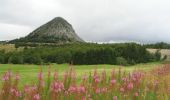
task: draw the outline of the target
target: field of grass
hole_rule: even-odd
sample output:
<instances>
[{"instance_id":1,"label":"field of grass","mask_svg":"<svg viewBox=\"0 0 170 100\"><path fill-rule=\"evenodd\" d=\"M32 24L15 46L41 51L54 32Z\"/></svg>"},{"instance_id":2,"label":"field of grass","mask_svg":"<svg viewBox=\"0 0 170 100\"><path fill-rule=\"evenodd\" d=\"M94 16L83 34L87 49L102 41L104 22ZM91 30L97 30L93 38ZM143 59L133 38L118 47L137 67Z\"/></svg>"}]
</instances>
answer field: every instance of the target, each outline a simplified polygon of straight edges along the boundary
<instances>
[{"instance_id":1,"label":"field of grass","mask_svg":"<svg viewBox=\"0 0 170 100\"><path fill-rule=\"evenodd\" d=\"M21 51L25 48L23 47L15 48L15 45L13 44L0 44L0 50L5 50L5 52L19 51Z\"/></svg>"},{"instance_id":2,"label":"field of grass","mask_svg":"<svg viewBox=\"0 0 170 100\"><path fill-rule=\"evenodd\" d=\"M169 85L170 79L170 64L163 64L160 62L156 62L154 63L140 64L132 66L126 66L126 67L111 65L84 65L70 66L67 64L58 65L56 64L51 65L50 70L48 66L28 65L20 65L0 64L0 77L2 77L0 84L0 100L169 100L170 98L170 83Z\"/></svg>"},{"instance_id":3,"label":"field of grass","mask_svg":"<svg viewBox=\"0 0 170 100\"><path fill-rule=\"evenodd\" d=\"M40 71L41 67L43 71L45 76L47 77L48 69L49 66L47 65L42 65L44 66L38 65L22 65L6 64L0 64L0 77L2 77L2 76L6 71L10 70L14 73L20 72L19 73L21 77L20 83L21 87L23 84L29 83L27 84L37 82L37 73ZM85 73L89 74L89 73L94 71L95 67L99 72L103 71L104 68L108 74L109 73L113 70L112 69L118 70L120 67L121 66L113 65L76 65L74 66L73 66L75 70L79 80L80 78L81 80L81 75L82 77ZM164 65L158 62L154 62L156 63L140 64L139 64L132 66L122 67L122 69L127 71L128 72L135 70L135 69L140 70L148 71L159 66L160 66ZM52 73L53 75L55 70L57 70L58 71L60 76L63 75L64 72L69 69L69 65L68 64L64 64L56 65L58 64L54 64L50 66L52 67L51 68ZM0 82L1 84L1 80Z\"/></svg>"},{"instance_id":4,"label":"field of grass","mask_svg":"<svg viewBox=\"0 0 170 100\"><path fill-rule=\"evenodd\" d=\"M170 61L170 49L161 49L160 52L163 58L166 54L167 58L167 59L165 60ZM159 49L147 49L149 52L154 53Z\"/></svg>"}]
</instances>

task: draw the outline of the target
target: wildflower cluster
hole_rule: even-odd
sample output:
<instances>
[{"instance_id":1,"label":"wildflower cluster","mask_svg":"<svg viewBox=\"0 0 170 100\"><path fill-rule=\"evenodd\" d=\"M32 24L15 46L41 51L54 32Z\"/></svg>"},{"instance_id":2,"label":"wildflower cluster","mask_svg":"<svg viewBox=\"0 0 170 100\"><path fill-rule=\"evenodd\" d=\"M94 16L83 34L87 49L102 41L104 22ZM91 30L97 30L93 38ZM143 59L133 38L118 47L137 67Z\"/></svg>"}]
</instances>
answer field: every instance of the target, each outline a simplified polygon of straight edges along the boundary
<instances>
[{"instance_id":1,"label":"wildflower cluster","mask_svg":"<svg viewBox=\"0 0 170 100\"><path fill-rule=\"evenodd\" d=\"M83 76L81 80L79 82L75 71L72 67L70 69L65 72L62 78L59 78L58 72L56 71L55 71L53 76L51 76L50 66L49 69L47 79L44 76L42 68L38 74L38 83L34 84L26 84L23 88L19 88L19 85L20 77L19 73L13 74L10 70L3 75L2 79L3 83L2 82L2 87L0 90L0 100L139 100L137 99L144 100L153 100L157 99L162 100L166 100L170 99L170 87L168 83L169 81L170 83L170 65L165 65L165 66L157 69L150 72L145 72L137 70L136 70L132 72L128 73L124 71L120 68L119 71L112 70L111 74L110 75L104 70L101 72L97 71L97 69L92 73L88 75L86 72ZM162 97L161 94L165 94ZM166 78L161 78L164 77Z\"/></svg>"}]
</instances>

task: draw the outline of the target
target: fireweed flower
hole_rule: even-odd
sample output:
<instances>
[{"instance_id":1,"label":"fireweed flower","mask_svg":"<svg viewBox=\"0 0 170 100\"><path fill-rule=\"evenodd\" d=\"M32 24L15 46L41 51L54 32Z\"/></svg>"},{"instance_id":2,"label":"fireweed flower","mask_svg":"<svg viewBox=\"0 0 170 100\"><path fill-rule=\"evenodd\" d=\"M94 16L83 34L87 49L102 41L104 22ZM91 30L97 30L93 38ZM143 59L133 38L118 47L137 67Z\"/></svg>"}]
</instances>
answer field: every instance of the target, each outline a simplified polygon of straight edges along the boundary
<instances>
[{"instance_id":1,"label":"fireweed flower","mask_svg":"<svg viewBox=\"0 0 170 100\"><path fill-rule=\"evenodd\" d=\"M118 98L119 97L115 96L114 95L113 100L118 100Z\"/></svg>"},{"instance_id":2,"label":"fireweed flower","mask_svg":"<svg viewBox=\"0 0 170 100\"><path fill-rule=\"evenodd\" d=\"M122 86L120 89L121 92L124 92L125 90Z\"/></svg>"},{"instance_id":3,"label":"fireweed flower","mask_svg":"<svg viewBox=\"0 0 170 100\"><path fill-rule=\"evenodd\" d=\"M68 90L70 93L76 93L77 91L77 87L75 86L70 86Z\"/></svg>"},{"instance_id":4,"label":"fireweed flower","mask_svg":"<svg viewBox=\"0 0 170 100\"><path fill-rule=\"evenodd\" d=\"M43 73L42 72L43 71L39 72L38 77L39 80L43 80Z\"/></svg>"},{"instance_id":5,"label":"fireweed flower","mask_svg":"<svg viewBox=\"0 0 170 100\"><path fill-rule=\"evenodd\" d=\"M36 91L37 89L37 88L34 84L31 88L32 91Z\"/></svg>"},{"instance_id":6,"label":"fireweed flower","mask_svg":"<svg viewBox=\"0 0 170 100\"><path fill-rule=\"evenodd\" d=\"M17 91L16 89L15 94L16 97L21 97L21 91Z\"/></svg>"},{"instance_id":7,"label":"fireweed flower","mask_svg":"<svg viewBox=\"0 0 170 100\"><path fill-rule=\"evenodd\" d=\"M21 97L21 91L18 90L14 88L11 88L10 91L13 95L17 97Z\"/></svg>"},{"instance_id":8,"label":"fireweed flower","mask_svg":"<svg viewBox=\"0 0 170 100\"><path fill-rule=\"evenodd\" d=\"M86 90L84 86L80 86L79 88L78 86L78 92L81 93L85 93L86 91Z\"/></svg>"},{"instance_id":9,"label":"fireweed flower","mask_svg":"<svg viewBox=\"0 0 170 100\"><path fill-rule=\"evenodd\" d=\"M116 82L116 80L114 78L112 81L111 79L111 83L113 86Z\"/></svg>"},{"instance_id":10,"label":"fireweed flower","mask_svg":"<svg viewBox=\"0 0 170 100\"><path fill-rule=\"evenodd\" d=\"M58 80L58 72L56 70L54 74L54 79L57 80Z\"/></svg>"},{"instance_id":11,"label":"fireweed flower","mask_svg":"<svg viewBox=\"0 0 170 100\"><path fill-rule=\"evenodd\" d=\"M5 74L2 79L4 81L8 81L9 80L9 76L6 74Z\"/></svg>"},{"instance_id":12,"label":"fireweed flower","mask_svg":"<svg viewBox=\"0 0 170 100\"><path fill-rule=\"evenodd\" d=\"M127 87L129 89L127 90L132 90L133 88L134 87L132 82L130 82Z\"/></svg>"},{"instance_id":13,"label":"fireweed flower","mask_svg":"<svg viewBox=\"0 0 170 100\"><path fill-rule=\"evenodd\" d=\"M30 90L30 86L26 85L25 84L24 91L25 93L29 93L31 89Z\"/></svg>"},{"instance_id":14,"label":"fireweed flower","mask_svg":"<svg viewBox=\"0 0 170 100\"><path fill-rule=\"evenodd\" d=\"M125 82L129 81L128 80L128 78L124 77L121 79Z\"/></svg>"},{"instance_id":15,"label":"fireweed flower","mask_svg":"<svg viewBox=\"0 0 170 100\"><path fill-rule=\"evenodd\" d=\"M87 74L84 74L83 78L81 79L86 80L88 79L88 78Z\"/></svg>"},{"instance_id":16,"label":"fireweed flower","mask_svg":"<svg viewBox=\"0 0 170 100\"><path fill-rule=\"evenodd\" d=\"M139 93L137 91L134 95L137 97L138 95L139 97Z\"/></svg>"},{"instance_id":17,"label":"fireweed flower","mask_svg":"<svg viewBox=\"0 0 170 100\"><path fill-rule=\"evenodd\" d=\"M102 93L106 93L107 92L107 88L102 88L101 91Z\"/></svg>"},{"instance_id":18,"label":"fireweed flower","mask_svg":"<svg viewBox=\"0 0 170 100\"><path fill-rule=\"evenodd\" d=\"M12 75L12 73L13 72L9 71L5 73L2 79L4 81L8 81Z\"/></svg>"},{"instance_id":19,"label":"fireweed flower","mask_svg":"<svg viewBox=\"0 0 170 100\"><path fill-rule=\"evenodd\" d=\"M65 90L64 95L68 95L68 91L66 91Z\"/></svg>"},{"instance_id":20,"label":"fireweed flower","mask_svg":"<svg viewBox=\"0 0 170 100\"><path fill-rule=\"evenodd\" d=\"M42 80L40 80L40 85L41 87L45 87L45 82Z\"/></svg>"},{"instance_id":21,"label":"fireweed flower","mask_svg":"<svg viewBox=\"0 0 170 100\"><path fill-rule=\"evenodd\" d=\"M57 93L62 91L63 89L64 91L64 86L62 82L54 82L51 87L51 90Z\"/></svg>"},{"instance_id":22,"label":"fireweed flower","mask_svg":"<svg viewBox=\"0 0 170 100\"><path fill-rule=\"evenodd\" d=\"M100 88L97 88L95 92L97 93L97 94L101 92Z\"/></svg>"},{"instance_id":23,"label":"fireweed flower","mask_svg":"<svg viewBox=\"0 0 170 100\"><path fill-rule=\"evenodd\" d=\"M15 77L16 80L20 80L20 75L17 73Z\"/></svg>"},{"instance_id":24,"label":"fireweed flower","mask_svg":"<svg viewBox=\"0 0 170 100\"><path fill-rule=\"evenodd\" d=\"M99 83L100 81L99 77L98 79L97 77L95 80L95 83Z\"/></svg>"},{"instance_id":25,"label":"fireweed flower","mask_svg":"<svg viewBox=\"0 0 170 100\"><path fill-rule=\"evenodd\" d=\"M37 94L33 96L33 100L40 100L40 96L41 95Z\"/></svg>"}]
</instances>

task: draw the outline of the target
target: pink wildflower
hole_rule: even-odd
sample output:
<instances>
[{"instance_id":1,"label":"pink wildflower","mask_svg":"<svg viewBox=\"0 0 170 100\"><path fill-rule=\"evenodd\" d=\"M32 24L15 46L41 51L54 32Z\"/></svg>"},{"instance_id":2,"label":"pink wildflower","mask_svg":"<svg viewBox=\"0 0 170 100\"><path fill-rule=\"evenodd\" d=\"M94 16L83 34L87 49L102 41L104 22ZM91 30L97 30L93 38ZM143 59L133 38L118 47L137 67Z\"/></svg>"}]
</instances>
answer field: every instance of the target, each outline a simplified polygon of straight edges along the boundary
<instances>
[{"instance_id":1,"label":"pink wildflower","mask_svg":"<svg viewBox=\"0 0 170 100\"><path fill-rule=\"evenodd\" d=\"M68 95L68 91L65 91L64 94L67 95Z\"/></svg>"},{"instance_id":2,"label":"pink wildflower","mask_svg":"<svg viewBox=\"0 0 170 100\"><path fill-rule=\"evenodd\" d=\"M31 88L32 91L35 91L37 88L34 84Z\"/></svg>"},{"instance_id":3,"label":"pink wildflower","mask_svg":"<svg viewBox=\"0 0 170 100\"><path fill-rule=\"evenodd\" d=\"M116 82L116 80L114 78L112 81L111 79L111 83L113 86Z\"/></svg>"},{"instance_id":4,"label":"pink wildflower","mask_svg":"<svg viewBox=\"0 0 170 100\"><path fill-rule=\"evenodd\" d=\"M97 94L101 92L100 88L97 88L95 92L97 93Z\"/></svg>"},{"instance_id":5,"label":"pink wildflower","mask_svg":"<svg viewBox=\"0 0 170 100\"><path fill-rule=\"evenodd\" d=\"M119 97L115 96L114 95L113 100L118 100L118 98Z\"/></svg>"},{"instance_id":6,"label":"pink wildflower","mask_svg":"<svg viewBox=\"0 0 170 100\"><path fill-rule=\"evenodd\" d=\"M102 88L101 91L102 93L106 93L107 92L107 88Z\"/></svg>"},{"instance_id":7,"label":"pink wildflower","mask_svg":"<svg viewBox=\"0 0 170 100\"><path fill-rule=\"evenodd\" d=\"M10 89L12 90L10 90L12 94L16 96L17 97L21 97L21 92L16 89L12 88Z\"/></svg>"},{"instance_id":8,"label":"pink wildflower","mask_svg":"<svg viewBox=\"0 0 170 100\"><path fill-rule=\"evenodd\" d=\"M99 77L98 79L97 77L95 80L95 83L99 83L100 81Z\"/></svg>"},{"instance_id":9,"label":"pink wildflower","mask_svg":"<svg viewBox=\"0 0 170 100\"><path fill-rule=\"evenodd\" d=\"M40 86L43 87L45 87L45 83L42 79L40 82Z\"/></svg>"},{"instance_id":10,"label":"pink wildflower","mask_svg":"<svg viewBox=\"0 0 170 100\"><path fill-rule=\"evenodd\" d=\"M85 80L89 79L88 78L87 74L85 74L82 79Z\"/></svg>"},{"instance_id":11,"label":"pink wildflower","mask_svg":"<svg viewBox=\"0 0 170 100\"><path fill-rule=\"evenodd\" d=\"M30 92L30 88L27 84L24 88L24 92L26 92L26 93Z\"/></svg>"},{"instance_id":12,"label":"pink wildflower","mask_svg":"<svg viewBox=\"0 0 170 100\"><path fill-rule=\"evenodd\" d=\"M38 77L39 80L43 80L43 73L42 72L43 71L39 72Z\"/></svg>"},{"instance_id":13,"label":"pink wildflower","mask_svg":"<svg viewBox=\"0 0 170 100\"><path fill-rule=\"evenodd\" d=\"M17 97L21 97L21 92L19 91L15 91L15 96Z\"/></svg>"},{"instance_id":14,"label":"pink wildflower","mask_svg":"<svg viewBox=\"0 0 170 100\"><path fill-rule=\"evenodd\" d=\"M136 97L140 95L139 94L137 91L135 94Z\"/></svg>"},{"instance_id":15,"label":"pink wildflower","mask_svg":"<svg viewBox=\"0 0 170 100\"><path fill-rule=\"evenodd\" d=\"M62 92L60 91L64 90L64 86L63 83L59 82L54 82L51 87L51 89L55 92Z\"/></svg>"},{"instance_id":16,"label":"pink wildflower","mask_svg":"<svg viewBox=\"0 0 170 100\"><path fill-rule=\"evenodd\" d=\"M16 80L19 80L20 79L20 75L17 73L15 77Z\"/></svg>"},{"instance_id":17,"label":"pink wildflower","mask_svg":"<svg viewBox=\"0 0 170 100\"><path fill-rule=\"evenodd\" d=\"M127 87L129 90L132 90L133 88L134 87L132 82L130 82Z\"/></svg>"},{"instance_id":18,"label":"pink wildflower","mask_svg":"<svg viewBox=\"0 0 170 100\"><path fill-rule=\"evenodd\" d=\"M125 91L124 88L120 88L120 91L123 92Z\"/></svg>"},{"instance_id":19,"label":"pink wildflower","mask_svg":"<svg viewBox=\"0 0 170 100\"><path fill-rule=\"evenodd\" d=\"M68 90L69 92L74 93L77 91L77 87L73 86L70 86Z\"/></svg>"},{"instance_id":20,"label":"pink wildflower","mask_svg":"<svg viewBox=\"0 0 170 100\"><path fill-rule=\"evenodd\" d=\"M8 81L10 78L12 74L9 70L8 72L5 73L2 79L4 81Z\"/></svg>"},{"instance_id":21,"label":"pink wildflower","mask_svg":"<svg viewBox=\"0 0 170 100\"><path fill-rule=\"evenodd\" d=\"M40 96L41 95L38 94L34 95L33 100L40 100Z\"/></svg>"},{"instance_id":22,"label":"pink wildflower","mask_svg":"<svg viewBox=\"0 0 170 100\"><path fill-rule=\"evenodd\" d=\"M85 87L84 86L80 86L78 89L79 92L81 93L85 93Z\"/></svg>"},{"instance_id":23,"label":"pink wildflower","mask_svg":"<svg viewBox=\"0 0 170 100\"><path fill-rule=\"evenodd\" d=\"M58 72L56 70L54 74L54 79L57 80L58 80Z\"/></svg>"}]
</instances>

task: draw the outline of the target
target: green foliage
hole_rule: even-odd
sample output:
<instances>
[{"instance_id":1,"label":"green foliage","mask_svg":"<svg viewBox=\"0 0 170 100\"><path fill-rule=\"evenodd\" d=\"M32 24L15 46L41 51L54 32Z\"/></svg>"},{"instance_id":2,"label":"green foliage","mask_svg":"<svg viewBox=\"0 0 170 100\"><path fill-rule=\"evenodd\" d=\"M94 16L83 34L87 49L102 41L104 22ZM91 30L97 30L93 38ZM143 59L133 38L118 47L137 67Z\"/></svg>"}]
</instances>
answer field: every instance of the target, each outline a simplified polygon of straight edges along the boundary
<instances>
[{"instance_id":1,"label":"green foliage","mask_svg":"<svg viewBox=\"0 0 170 100\"><path fill-rule=\"evenodd\" d=\"M125 65L123 66L128 65L128 63L126 59L122 57L117 57L116 60L116 64L119 65Z\"/></svg>"},{"instance_id":2,"label":"green foliage","mask_svg":"<svg viewBox=\"0 0 170 100\"><path fill-rule=\"evenodd\" d=\"M155 53L155 60L158 61L161 59L161 55L160 50L157 50Z\"/></svg>"},{"instance_id":3,"label":"green foliage","mask_svg":"<svg viewBox=\"0 0 170 100\"><path fill-rule=\"evenodd\" d=\"M162 59L162 61L165 61L167 59L167 55L165 55Z\"/></svg>"},{"instance_id":4,"label":"green foliage","mask_svg":"<svg viewBox=\"0 0 170 100\"><path fill-rule=\"evenodd\" d=\"M160 43L150 44L143 45L147 48L160 49L170 49L170 44L162 42L158 42Z\"/></svg>"},{"instance_id":5,"label":"green foliage","mask_svg":"<svg viewBox=\"0 0 170 100\"><path fill-rule=\"evenodd\" d=\"M5 60L4 55L5 51L3 50L1 50L0 53L0 62L1 64L5 63Z\"/></svg>"},{"instance_id":6,"label":"green foliage","mask_svg":"<svg viewBox=\"0 0 170 100\"><path fill-rule=\"evenodd\" d=\"M23 64L23 57L19 55L13 54L15 55L10 56L9 60L8 58L8 63L17 64Z\"/></svg>"},{"instance_id":7,"label":"green foliage","mask_svg":"<svg viewBox=\"0 0 170 100\"><path fill-rule=\"evenodd\" d=\"M28 54L24 55L24 63L33 64L42 64L43 61L42 60L40 56L35 54L31 55Z\"/></svg>"},{"instance_id":8,"label":"green foliage","mask_svg":"<svg viewBox=\"0 0 170 100\"><path fill-rule=\"evenodd\" d=\"M0 63L3 64L4 62L4 56L0 55Z\"/></svg>"},{"instance_id":9,"label":"green foliage","mask_svg":"<svg viewBox=\"0 0 170 100\"><path fill-rule=\"evenodd\" d=\"M137 44L133 43L129 43L109 44L104 44L84 43L74 43L72 44L57 45L53 44L29 44L31 46L27 46L29 45L27 44L23 44L21 45L25 45L25 49L23 51L17 52L13 52L5 53L3 59L4 57L4 63L26 63L30 64L55 63L61 64L62 63L67 63L80 64L78 65L85 64L117 64L128 65L128 64L132 65L138 63L144 63L152 61L155 61L155 59L159 60L159 53L155 54L154 55L149 53L144 46ZM33 46L33 48L29 47L32 46Z\"/></svg>"}]
</instances>

